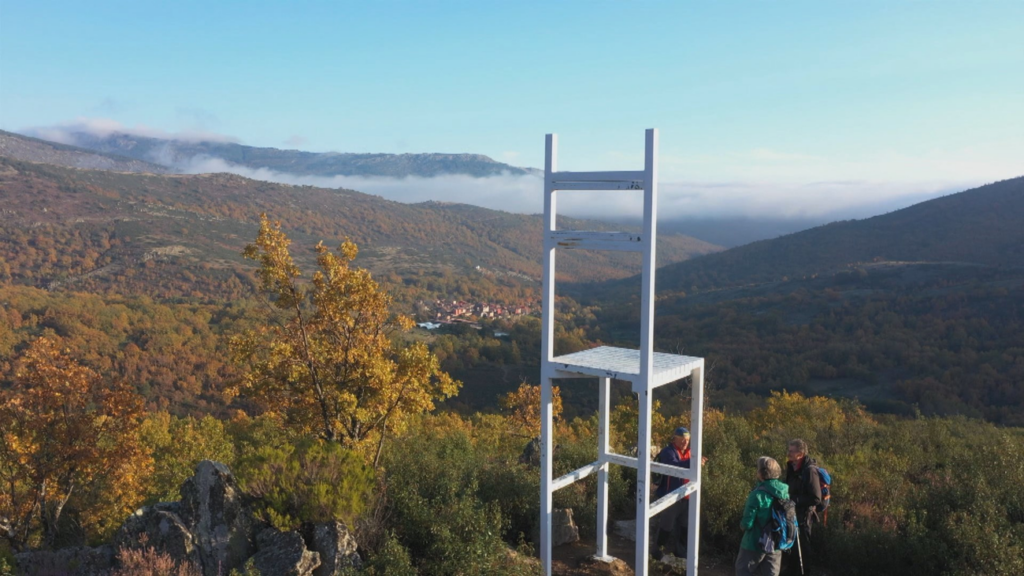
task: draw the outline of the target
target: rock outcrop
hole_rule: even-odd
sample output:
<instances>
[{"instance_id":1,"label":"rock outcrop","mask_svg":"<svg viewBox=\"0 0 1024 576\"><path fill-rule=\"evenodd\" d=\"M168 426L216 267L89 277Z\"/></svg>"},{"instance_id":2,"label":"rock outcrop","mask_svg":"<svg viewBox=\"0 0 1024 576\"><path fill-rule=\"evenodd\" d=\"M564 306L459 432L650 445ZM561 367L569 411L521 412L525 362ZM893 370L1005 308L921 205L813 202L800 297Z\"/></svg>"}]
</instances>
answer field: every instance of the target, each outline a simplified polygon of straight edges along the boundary
<instances>
[{"instance_id":1,"label":"rock outcrop","mask_svg":"<svg viewBox=\"0 0 1024 576\"><path fill-rule=\"evenodd\" d=\"M297 532L281 532L273 528L266 528L257 536L257 543L258 551L254 557L255 566L261 574L288 576L312 576L314 570L321 565L320 555L307 549L303 537Z\"/></svg>"},{"instance_id":2,"label":"rock outcrop","mask_svg":"<svg viewBox=\"0 0 1024 576\"><path fill-rule=\"evenodd\" d=\"M20 554L16 558L20 574L66 574L74 576L104 576L117 567L116 549L150 547L180 563L197 567L204 576L222 576L234 569L242 569L250 558L263 576L335 576L345 568L362 566L355 541L344 524L339 521L304 526L302 532L282 532L261 522L251 511L251 498L240 489L227 466L211 460L198 463L195 474L180 487L181 501L156 504L139 509L128 518L115 535L113 546L69 548L55 551L38 551Z\"/></svg>"},{"instance_id":3,"label":"rock outcrop","mask_svg":"<svg viewBox=\"0 0 1024 576\"><path fill-rule=\"evenodd\" d=\"M77 547L65 548L53 551L36 551L21 553L14 556L17 566L16 574L34 575L72 574L76 576L106 576L114 566L115 560L115 549L111 546L103 546L95 548L83 547ZM67 567L74 567L74 572L68 572Z\"/></svg>"},{"instance_id":4,"label":"rock outcrop","mask_svg":"<svg viewBox=\"0 0 1024 576\"><path fill-rule=\"evenodd\" d=\"M563 509L555 509L552 511L551 534L552 546L558 546L579 541L579 531L573 520L572 509L567 508Z\"/></svg>"},{"instance_id":5,"label":"rock outcrop","mask_svg":"<svg viewBox=\"0 0 1024 576\"><path fill-rule=\"evenodd\" d=\"M571 508L556 508L552 510L551 533L551 545L555 547L579 541L579 531L573 520L573 513ZM540 538L539 527L535 527L532 536L534 542L540 542Z\"/></svg>"},{"instance_id":6,"label":"rock outcrop","mask_svg":"<svg viewBox=\"0 0 1024 576\"><path fill-rule=\"evenodd\" d=\"M246 506L246 498L239 489L229 469L223 464L207 460L200 462L193 477L185 481L180 488L182 499L180 503L181 517L185 524L190 527L196 543L204 576L215 576L242 566L255 550L254 542L259 523L253 517Z\"/></svg>"},{"instance_id":7,"label":"rock outcrop","mask_svg":"<svg viewBox=\"0 0 1024 576\"><path fill-rule=\"evenodd\" d=\"M114 545L118 548L144 545L165 552L173 558L187 561L197 566L201 566L201 560L193 533L180 517L180 502L162 503L140 509L133 513L125 522L116 534L114 540Z\"/></svg>"},{"instance_id":8,"label":"rock outcrop","mask_svg":"<svg viewBox=\"0 0 1024 576\"><path fill-rule=\"evenodd\" d=\"M362 561L357 552L358 545L343 522L337 521L325 523L313 525L311 533L306 539L314 551L319 554L321 563L319 567L313 572L313 576L333 576L343 569L350 568L361 569Z\"/></svg>"}]
</instances>

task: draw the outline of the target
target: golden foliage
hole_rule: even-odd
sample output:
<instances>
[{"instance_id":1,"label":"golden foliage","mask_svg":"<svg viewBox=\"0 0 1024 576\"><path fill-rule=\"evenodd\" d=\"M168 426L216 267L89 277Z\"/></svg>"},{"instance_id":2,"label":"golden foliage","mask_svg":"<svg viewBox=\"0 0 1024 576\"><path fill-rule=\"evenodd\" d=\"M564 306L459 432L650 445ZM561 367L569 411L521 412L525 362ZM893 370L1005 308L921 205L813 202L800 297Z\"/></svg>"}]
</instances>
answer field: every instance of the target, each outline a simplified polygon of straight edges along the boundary
<instances>
[{"instance_id":1,"label":"golden foliage","mask_svg":"<svg viewBox=\"0 0 1024 576\"><path fill-rule=\"evenodd\" d=\"M301 272L289 253L290 239L263 214L257 241L245 248L244 257L259 261L259 288L270 298L278 315L264 326L232 340L233 355L250 366L238 390L284 414L289 425L298 430L368 452L375 439L378 456L387 433L402 433L409 415L434 409L433 401L455 395L461 385L442 370L436 357L421 342L400 346L392 342L391 336L414 326L411 318L390 313L391 298L371 277L368 271L350 266L357 253L356 245L345 241L334 254L321 243L316 248L318 269L309 283L299 283Z\"/></svg>"},{"instance_id":2,"label":"golden foliage","mask_svg":"<svg viewBox=\"0 0 1024 576\"><path fill-rule=\"evenodd\" d=\"M626 401L615 406L612 410L610 416L610 423L612 430L610 439L613 449L620 453L627 454L636 454L636 448L638 437L638 427L639 419L638 406L634 399L630 398ZM659 446L659 439L671 440L671 430L680 425L686 425L684 421L670 423L660 411L661 403L656 400L652 404L651 420L652 432L652 442L655 448Z\"/></svg>"},{"instance_id":3,"label":"golden foliage","mask_svg":"<svg viewBox=\"0 0 1024 576\"><path fill-rule=\"evenodd\" d=\"M147 487L148 502L178 500L181 483L194 474L197 464L203 460L212 460L232 465L235 459L235 448L223 422L209 415L199 418L174 416L166 412L154 412L145 418L140 428L140 439L151 452L154 459L154 470Z\"/></svg>"},{"instance_id":4,"label":"golden foliage","mask_svg":"<svg viewBox=\"0 0 1024 576\"><path fill-rule=\"evenodd\" d=\"M847 401L839 401L821 396L805 397L799 393L773 391L765 406L752 411L748 418L756 437L768 440L776 445L784 445L789 439L800 438L827 451L841 453L858 447L859 437L877 424L865 411L861 405Z\"/></svg>"},{"instance_id":5,"label":"golden foliage","mask_svg":"<svg viewBox=\"0 0 1024 576\"><path fill-rule=\"evenodd\" d=\"M103 536L113 531L140 500L144 482L151 472L152 459L138 440L138 430L144 411L142 398L125 384L108 386L97 373L73 359L56 338L42 337L33 343L20 359L13 387L3 395L0 416L0 532L15 548L23 548L36 531L41 529L45 546L52 546L59 530L61 514L72 499L82 527L95 536Z\"/></svg>"},{"instance_id":6,"label":"golden foliage","mask_svg":"<svg viewBox=\"0 0 1024 576\"><path fill-rule=\"evenodd\" d=\"M532 438L540 435L541 429L541 386L523 382L518 389L499 398L501 407L509 412L509 421L511 432ZM552 386L552 411L553 419L557 420L561 414L563 407L559 387Z\"/></svg>"}]
</instances>

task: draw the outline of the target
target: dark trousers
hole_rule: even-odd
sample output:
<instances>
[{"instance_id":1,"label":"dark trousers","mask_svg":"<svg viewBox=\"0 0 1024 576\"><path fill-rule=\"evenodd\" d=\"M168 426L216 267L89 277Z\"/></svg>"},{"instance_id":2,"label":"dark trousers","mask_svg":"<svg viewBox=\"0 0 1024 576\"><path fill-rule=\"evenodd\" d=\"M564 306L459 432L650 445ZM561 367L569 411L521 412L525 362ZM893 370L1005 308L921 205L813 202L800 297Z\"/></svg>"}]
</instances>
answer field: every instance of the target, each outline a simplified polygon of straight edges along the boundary
<instances>
[{"instance_id":1,"label":"dark trousers","mask_svg":"<svg viewBox=\"0 0 1024 576\"><path fill-rule=\"evenodd\" d=\"M799 550L796 544L784 557L781 574L785 576L810 576L817 573L813 571L812 562L815 556L814 552L815 544L812 539L813 523L809 523L800 525L799 534ZM801 571L801 557L803 570Z\"/></svg>"},{"instance_id":2,"label":"dark trousers","mask_svg":"<svg viewBox=\"0 0 1024 576\"><path fill-rule=\"evenodd\" d=\"M765 554L762 552L751 551L741 548L737 557L735 565L735 570L736 576L778 576L783 552L777 551L771 554Z\"/></svg>"},{"instance_id":3,"label":"dark trousers","mask_svg":"<svg viewBox=\"0 0 1024 576\"><path fill-rule=\"evenodd\" d=\"M656 558L660 558L664 553L670 553L679 558L686 558L688 551L688 532L689 500L683 499L664 510L652 519L650 546L650 554Z\"/></svg>"}]
</instances>

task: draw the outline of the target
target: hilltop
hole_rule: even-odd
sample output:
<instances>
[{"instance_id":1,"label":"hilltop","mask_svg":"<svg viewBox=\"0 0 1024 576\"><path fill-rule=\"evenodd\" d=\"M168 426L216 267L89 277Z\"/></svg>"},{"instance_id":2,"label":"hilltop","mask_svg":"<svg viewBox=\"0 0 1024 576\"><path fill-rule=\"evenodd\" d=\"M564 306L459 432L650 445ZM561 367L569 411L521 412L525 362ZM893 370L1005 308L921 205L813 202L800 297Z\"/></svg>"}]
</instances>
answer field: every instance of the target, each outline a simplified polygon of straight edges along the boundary
<instances>
[{"instance_id":1,"label":"hilltop","mask_svg":"<svg viewBox=\"0 0 1024 576\"><path fill-rule=\"evenodd\" d=\"M462 174L477 177L491 176L503 174L526 175L536 171L498 162L482 154L421 153L413 154L354 153L326 152L321 153L248 146L232 142L194 141L149 137L119 132L100 135L74 130L64 135L76 146L103 154L111 154L162 165L172 169L188 165L194 158L216 158L235 165L256 169L262 168L302 176L346 176L429 177L447 174Z\"/></svg>"},{"instance_id":2,"label":"hilltop","mask_svg":"<svg viewBox=\"0 0 1024 576\"><path fill-rule=\"evenodd\" d=\"M57 143L0 130L0 156L31 162L37 162L69 167L108 170L123 172L153 173L158 174L170 172L167 167L142 160L116 154L100 152Z\"/></svg>"}]
</instances>

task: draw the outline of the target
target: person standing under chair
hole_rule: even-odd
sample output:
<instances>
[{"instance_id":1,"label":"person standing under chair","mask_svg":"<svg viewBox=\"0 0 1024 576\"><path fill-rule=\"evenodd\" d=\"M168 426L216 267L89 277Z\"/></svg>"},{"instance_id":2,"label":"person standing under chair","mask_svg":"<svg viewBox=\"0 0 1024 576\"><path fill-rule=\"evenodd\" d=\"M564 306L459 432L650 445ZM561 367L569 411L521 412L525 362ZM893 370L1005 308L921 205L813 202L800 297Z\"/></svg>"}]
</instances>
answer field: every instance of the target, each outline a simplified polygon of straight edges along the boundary
<instances>
[{"instance_id":1,"label":"person standing under chair","mask_svg":"<svg viewBox=\"0 0 1024 576\"><path fill-rule=\"evenodd\" d=\"M664 510L652 519L650 553L655 560L661 560L665 552L662 547L678 558L685 558L687 554L688 539L689 495ZM671 441L656 457L655 462L685 468L690 468L690 431L684 427L677 427ZM688 480L662 475L652 482L652 486L655 490L655 501L686 484ZM704 457L701 462L706 462L708 458Z\"/></svg>"},{"instance_id":2,"label":"person standing under chair","mask_svg":"<svg viewBox=\"0 0 1024 576\"><path fill-rule=\"evenodd\" d=\"M822 502L821 484L816 461L808 455L808 445L803 439L794 439L787 442L787 465L785 481L789 489L790 498L794 501L799 525L799 540L802 563L792 555L787 559L785 575L808 575L816 557L815 545L812 539L813 526L818 520L817 508Z\"/></svg>"},{"instance_id":3,"label":"person standing under chair","mask_svg":"<svg viewBox=\"0 0 1024 576\"><path fill-rule=\"evenodd\" d=\"M776 499L784 500L790 497L788 486L779 480L782 468L774 458L763 456L757 460L756 471L757 485L748 496L741 519L740 526L744 533L735 566L736 576L778 576L780 571L782 551L777 549L770 553L766 553L759 543L765 525L770 521L773 503Z\"/></svg>"}]
</instances>

